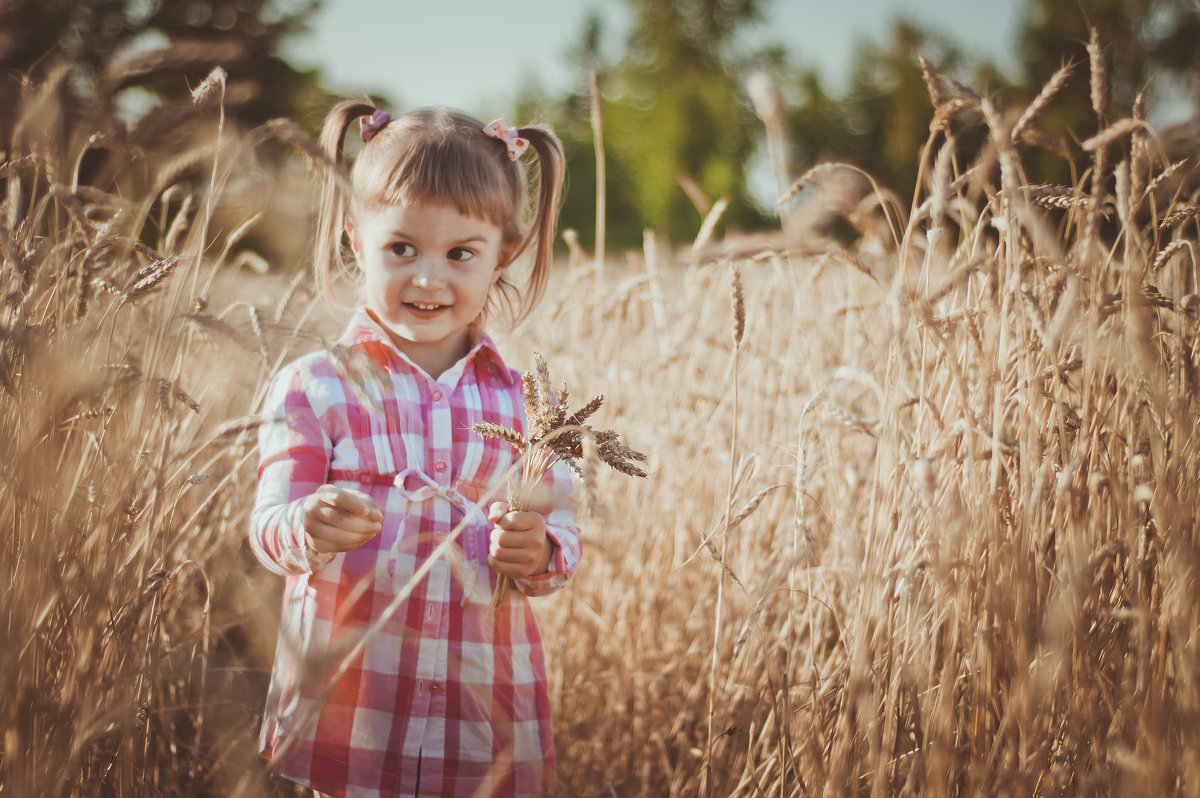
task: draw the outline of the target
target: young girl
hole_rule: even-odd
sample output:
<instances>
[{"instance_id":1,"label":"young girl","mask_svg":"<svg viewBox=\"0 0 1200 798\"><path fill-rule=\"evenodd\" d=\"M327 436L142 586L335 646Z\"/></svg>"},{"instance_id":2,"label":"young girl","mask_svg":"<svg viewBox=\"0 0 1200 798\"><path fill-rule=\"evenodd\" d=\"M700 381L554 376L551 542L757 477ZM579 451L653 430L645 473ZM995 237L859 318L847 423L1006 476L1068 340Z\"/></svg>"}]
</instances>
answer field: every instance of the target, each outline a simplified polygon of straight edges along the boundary
<instances>
[{"instance_id":1,"label":"young girl","mask_svg":"<svg viewBox=\"0 0 1200 798\"><path fill-rule=\"evenodd\" d=\"M250 537L254 553L269 569L286 576L283 618L261 737L263 752L281 775L323 794L354 796L522 796L542 793L553 774L554 760L545 664L538 628L527 597L554 592L573 575L580 552L579 533L569 509L570 478L561 463L550 473L538 511L513 511L484 497L504 494L505 474L514 461L509 445L471 432L483 420L524 430L520 373L508 368L480 325L494 302L515 296L506 268L529 248L532 270L522 308L538 300L547 280L564 170L562 150L553 133L534 127L514 129L443 109L417 111L394 119L369 105L344 101L326 118L321 146L340 168L348 129L359 127L363 144L347 181L326 179L315 268L325 289L347 243L361 279L362 299L337 346L301 357L276 374L265 400L260 438L259 484ZM486 609L499 573L516 580L506 605L489 615ZM524 169L535 160L538 189L531 202Z\"/></svg>"}]
</instances>

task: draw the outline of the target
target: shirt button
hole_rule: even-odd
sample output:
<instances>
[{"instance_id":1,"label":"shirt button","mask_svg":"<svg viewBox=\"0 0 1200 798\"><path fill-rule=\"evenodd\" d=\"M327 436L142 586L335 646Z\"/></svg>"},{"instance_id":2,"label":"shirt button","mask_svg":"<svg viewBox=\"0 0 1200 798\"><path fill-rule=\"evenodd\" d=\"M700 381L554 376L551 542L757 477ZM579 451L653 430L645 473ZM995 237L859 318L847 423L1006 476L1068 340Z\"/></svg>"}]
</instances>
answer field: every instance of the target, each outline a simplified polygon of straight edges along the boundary
<instances>
[{"instance_id":1,"label":"shirt button","mask_svg":"<svg viewBox=\"0 0 1200 798\"><path fill-rule=\"evenodd\" d=\"M441 401L443 398L443 394L439 391L434 391L431 397L434 401Z\"/></svg>"},{"instance_id":2,"label":"shirt button","mask_svg":"<svg viewBox=\"0 0 1200 798\"><path fill-rule=\"evenodd\" d=\"M440 693L441 687L439 683L433 683L430 687L430 692L434 694Z\"/></svg>"},{"instance_id":3,"label":"shirt button","mask_svg":"<svg viewBox=\"0 0 1200 798\"><path fill-rule=\"evenodd\" d=\"M435 471L439 472L444 472L446 469L446 465L445 461L438 460L435 464Z\"/></svg>"}]
</instances>

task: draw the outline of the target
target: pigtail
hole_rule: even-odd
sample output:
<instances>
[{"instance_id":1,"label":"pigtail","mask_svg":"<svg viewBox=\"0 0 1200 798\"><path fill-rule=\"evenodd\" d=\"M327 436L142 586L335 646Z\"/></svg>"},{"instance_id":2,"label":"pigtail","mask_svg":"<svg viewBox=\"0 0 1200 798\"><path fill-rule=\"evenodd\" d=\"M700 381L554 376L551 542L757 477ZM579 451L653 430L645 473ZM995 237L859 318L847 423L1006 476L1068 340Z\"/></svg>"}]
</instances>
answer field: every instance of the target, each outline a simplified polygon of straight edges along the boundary
<instances>
[{"instance_id":1,"label":"pigtail","mask_svg":"<svg viewBox=\"0 0 1200 798\"><path fill-rule=\"evenodd\" d=\"M536 245L526 291L517 319L524 319L541 298L547 285L553 260L553 251L566 171L565 156L560 141L550 130L539 127L518 128L518 136L527 139L538 158L538 190L535 217L528 233L517 249L518 253L525 250L536 240Z\"/></svg>"},{"instance_id":2,"label":"pigtail","mask_svg":"<svg viewBox=\"0 0 1200 798\"><path fill-rule=\"evenodd\" d=\"M365 102L349 100L338 103L325 117L319 144L333 166L326 170L323 181L316 243L314 249L314 271L317 283L331 301L338 305L332 286L331 271L343 263L342 256L343 229L347 207L346 187L348 183L343 145L348 129L361 117L371 115L376 107Z\"/></svg>"}]
</instances>

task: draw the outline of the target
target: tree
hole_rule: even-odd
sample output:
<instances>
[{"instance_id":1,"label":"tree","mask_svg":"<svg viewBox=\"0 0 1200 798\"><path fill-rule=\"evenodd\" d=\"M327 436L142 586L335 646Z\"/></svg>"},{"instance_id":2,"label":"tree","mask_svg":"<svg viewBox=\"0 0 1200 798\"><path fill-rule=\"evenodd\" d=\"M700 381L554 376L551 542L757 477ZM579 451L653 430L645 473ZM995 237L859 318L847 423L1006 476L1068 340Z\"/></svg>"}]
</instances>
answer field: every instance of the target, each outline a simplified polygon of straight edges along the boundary
<instances>
[{"instance_id":1,"label":"tree","mask_svg":"<svg viewBox=\"0 0 1200 798\"><path fill-rule=\"evenodd\" d=\"M1027 0L1020 41L1021 71L1008 77L987 60L972 65L955 42L912 21L897 19L885 41L863 43L856 51L846 93L834 95L811 66L790 64L783 48L748 54L736 52L734 32L763 12L762 0L632 0L638 17L624 54L611 66L598 62L599 24L593 20L575 53L583 68L578 89L548 107L548 114L565 141L572 177L563 219L586 236L591 228L594 168L586 80L588 69L598 68L603 86L610 239L616 245L637 246L643 226L653 226L682 241L694 234L700 219L679 182L692 177L710 199L730 196L729 222L749 227L774 224L745 197L747 162L763 134L743 95L742 76L752 68L767 69L784 92L793 170L799 173L822 161L845 161L858 166L901 197L911 197L933 110L917 59L925 54L940 72L997 97L999 106L1016 111L1031 101L1064 61L1079 65L1069 82L1038 118L1037 127L1075 147L1104 125L1129 114L1139 91L1148 86L1148 107L1172 92L1176 102L1200 92L1200 2L1171 0ZM1103 93L1110 98L1103 120L1093 110L1088 72L1090 29L1096 29L1111 83ZM1062 183L1073 178L1061 154L1031 147L1024 160L1031 181ZM968 117L954 123L957 146L967 158L982 145L987 131ZM1163 136L1168 151L1175 141L1194 154L1196 135Z\"/></svg>"},{"instance_id":2,"label":"tree","mask_svg":"<svg viewBox=\"0 0 1200 798\"><path fill-rule=\"evenodd\" d=\"M172 136L186 133L171 100L187 100L189 88L197 86L216 65L227 70L226 113L250 125L308 107L322 98L315 73L297 72L278 55L281 39L302 29L319 0L12 0L0 6L0 141L10 140L25 80L37 82L69 68L72 74L63 87L75 100L65 106L80 116L94 111L97 98L101 104L116 102L128 89L140 88L154 96L162 110L147 115L144 141L170 146ZM176 118L169 124L162 119L171 114Z\"/></svg>"},{"instance_id":3,"label":"tree","mask_svg":"<svg viewBox=\"0 0 1200 798\"><path fill-rule=\"evenodd\" d=\"M763 4L755 0L641 0L637 3L638 17L626 58L610 73L611 97L605 106L606 127L611 130L612 152L633 179L633 202L645 226L664 231L675 240L685 240L695 234L702 217L679 183L693 180L710 201L725 196L732 202L725 218L736 226L762 222L745 193L745 166L760 130L743 92L740 67L733 51L733 36L739 26L760 16Z\"/></svg>"},{"instance_id":4,"label":"tree","mask_svg":"<svg viewBox=\"0 0 1200 798\"><path fill-rule=\"evenodd\" d=\"M703 218L680 183L698 187L710 203L723 196L731 201L725 217L731 225L754 226L765 222L745 194L745 166L759 132L740 82L741 66L733 51L733 35L738 26L761 15L762 0L631 0L638 16L623 57L612 66L601 64L595 47L599 37L598 22L591 21L574 53L583 68L577 89L544 110L563 140L571 168L571 179L563 211L563 226L577 226L586 245L591 230L595 184L587 73L594 67L599 73L603 96L608 236L612 245L639 246L643 228L658 229L677 241L694 237Z\"/></svg>"},{"instance_id":5,"label":"tree","mask_svg":"<svg viewBox=\"0 0 1200 798\"><path fill-rule=\"evenodd\" d=\"M847 91L841 97L829 95L815 70L775 71L786 96L794 99L787 113L793 168L800 172L824 161L843 161L859 167L901 197L910 196L917 178L919 155L929 133L929 124L934 112L917 58L924 54L952 75L963 68L963 55L950 40L923 30L914 22L900 18L894 22L888 39L883 44L867 43L860 45L855 55ZM994 77L995 70L985 63L979 66L980 73Z\"/></svg>"},{"instance_id":6,"label":"tree","mask_svg":"<svg viewBox=\"0 0 1200 798\"><path fill-rule=\"evenodd\" d=\"M1179 98L1200 91L1200 49L1194 45L1200 38L1200 4L1165 0L1081 0L1077 3L1062 3L1055 0L1029 0L1020 39L1025 94L1032 96L1063 62L1081 65L1038 122L1040 128L1067 141L1079 142L1095 133L1103 125L1129 115L1139 93L1145 90L1147 107L1153 108L1175 89ZM1097 32L1104 73L1097 85L1102 103L1098 113L1092 97L1092 80L1088 68L1091 58L1088 48L1092 28ZM1048 154L1039 154L1031 163L1044 180L1061 182L1067 177L1065 165ZM1192 115L1198 111L1193 100Z\"/></svg>"},{"instance_id":7,"label":"tree","mask_svg":"<svg viewBox=\"0 0 1200 798\"><path fill-rule=\"evenodd\" d=\"M1110 69L1113 110L1129 111L1138 93L1145 88L1155 92L1163 78L1183 80L1194 88L1200 87L1200 51L1194 44L1200 37L1200 5L1169 0L1081 0L1077 3L1064 3L1053 0L1028 0L1020 41L1024 79L1027 85L1037 87L1065 61L1088 62L1090 29L1096 30ZM1060 107L1091 111L1087 79L1076 81L1064 92Z\"/></svg>"}]
</instances>

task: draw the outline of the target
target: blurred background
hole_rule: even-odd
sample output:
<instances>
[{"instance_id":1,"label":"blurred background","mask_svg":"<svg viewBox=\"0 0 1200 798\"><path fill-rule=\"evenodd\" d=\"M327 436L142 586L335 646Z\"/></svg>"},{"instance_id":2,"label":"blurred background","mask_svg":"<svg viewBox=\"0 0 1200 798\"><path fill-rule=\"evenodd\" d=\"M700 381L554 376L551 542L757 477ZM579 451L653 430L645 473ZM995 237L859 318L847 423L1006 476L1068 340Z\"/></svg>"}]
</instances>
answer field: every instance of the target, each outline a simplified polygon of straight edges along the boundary
<instances>
[{"instance_id":1,"label":"blurred background","mask_svg":"<svg viewBox=\"0 0 1200 798\"><path fill-rule=\"evenodd\" d=\"M647 227L678 240L691 240L710 203L728 198L724 233L772 226L779 178L770 174L762 126L745 91L751 74L769 74L780 92L791 177L822 161L839 160L859 166L899 196L911 196L932 110L916 57L922 53L940 71L999 96L1003 107L1020 108L1064 62L1086 63L1090 24L1100 33L1117 79L1110 117L1124 117L1143 88L1153 123L1172 158L1191 156L1197 147L1196 91L1200 84L1200 4L1193 0L1025 0L1013 3L894 0L812 3L793 0L535 0L519 3L322 0L11 0L0 6L0 115L7 140L23 82L72 64L67 90L79 94L76 113L97 115L97 96L115 112L106 129L166 153L180 150L189 128L172 123L171 99L182 103L215 64L230 73L225 101L232 121L248 126L286 115L314 132L332 96L367 93L394 110L447 103L486 119L500 115L552 124L565 142L571 173L563 226L579 229L583 246L592 246L595 193L589 78L594 71L603 100L609 247L639 247ZM1085 78L1073 79L1042 122L1046 133L1075 145L1097 130ZM1050 151L1031 162L1034 182L1069 182L1065 160ZM271 252L289 265L303 254Z\"/></svg>"},{"instance_id":2,"label":"blurred background","mask_svg":"<svg viewBox=\"0 0 1200 798\"><path fill-rule=\"evenodd\" d=\"M577 396L605 392L604 419L655 459L651 480L598 481L581 579L538 611L549 649L562 796L965 795L1194 795L1200 780L1200 529L1195 508L1200 475L1200 118L1200 0L838 1L620 0L372 2L348 0L0 0L0 616L0 796L301 796L265 773L254 744L276 639L281 584L254 560L245 537L255 484L257 415L269 376L298 353L329 345L342 322L321 305L309 274L314 184L325 158L310 139L335 97L365 92L393 111L445 102L477 115L550 123L564 140L570 169L562 260L539 312L500 343L514 366L540 351ZM607 233L598 235L596 129L601 130Z\"/></svg>"}]
</instances>

